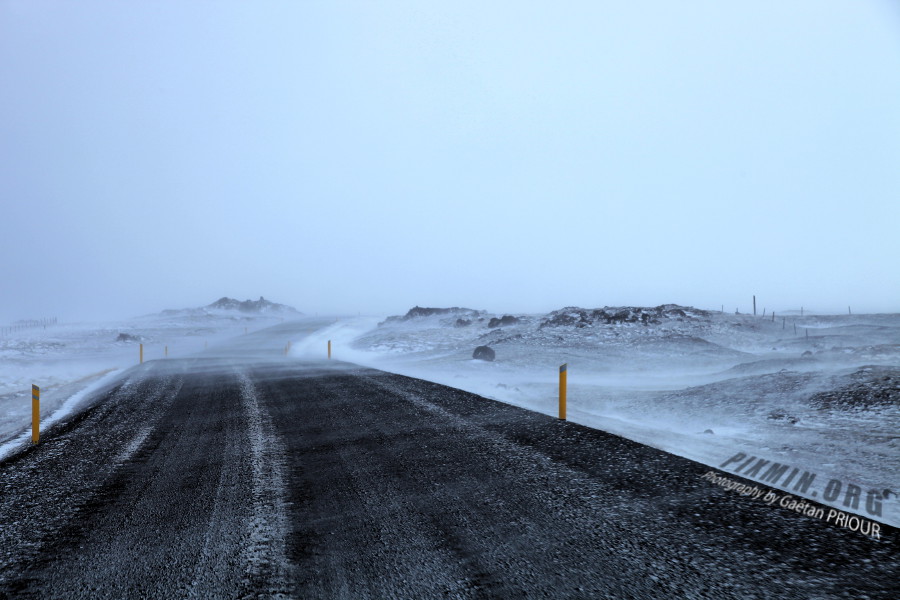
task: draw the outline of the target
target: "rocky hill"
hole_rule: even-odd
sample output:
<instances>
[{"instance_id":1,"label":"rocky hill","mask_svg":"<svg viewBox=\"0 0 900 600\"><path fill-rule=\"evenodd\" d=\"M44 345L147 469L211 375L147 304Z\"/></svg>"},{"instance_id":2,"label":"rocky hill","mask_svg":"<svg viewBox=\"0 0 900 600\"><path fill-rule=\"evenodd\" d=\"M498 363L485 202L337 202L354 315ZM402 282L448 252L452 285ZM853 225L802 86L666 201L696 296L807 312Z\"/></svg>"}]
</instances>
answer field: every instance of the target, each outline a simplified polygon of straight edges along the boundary
<instances>
[{"instance_id":1,"label":"rocky hill","mask_svg":"<svg viewBox=\"0 0 900 600\"><path fill-rule=\"evenodd\" d=\"M484 314L484 311L466 308L457 307L443 308L430 308L415 306L404 315L389 316L381 325L404 322L409 320L435 316L460 318L465 317L476 318Z\"/></svg>"},{"instance_id":2,"label":"rocky hill","mask_svg":"<svg viewBox=\"0 0 900 600\"><path fill-rule=\"evenodd\" d=\"M301 314L296 309L287 305L271 302L260 296L259 300L251 300L239 301L233 298L223 297L211 304L206 307L214 309L235 310L251 313L288 313Z\"/></svg>"},{"instance_id":3,"label":"rocky hill","mask_svg":"<svg viewBox=\"0 0 900 600\"><path fill-rule=\"evenodd\" d=\"M206 306L192 309L171 309L162 311L162 315L194 314L207 313L219 311L234 311L244 313L262 315L262 314L299 316L303 313L290 306L269 301L261 296L258 300L249 300L241 301L227 297L223 297Z\"/></svg>"},{"instance_id":4,"label":"rocky hill","mask_svg":"<svg viewBox=\"0 0 900 600\"><path fill-rule=\"evenodd\" d=\"M709 316L709 312L700 309L672 304L666 304L655 307L608 307L593 309L586 309L575 307L568 307L550 313L541 323L540 327L553 327L568 326L587 327L595 324L640 323L645 325L659 324L665 320L672 319L686 320Z\"/></svg>"}]
</instances>

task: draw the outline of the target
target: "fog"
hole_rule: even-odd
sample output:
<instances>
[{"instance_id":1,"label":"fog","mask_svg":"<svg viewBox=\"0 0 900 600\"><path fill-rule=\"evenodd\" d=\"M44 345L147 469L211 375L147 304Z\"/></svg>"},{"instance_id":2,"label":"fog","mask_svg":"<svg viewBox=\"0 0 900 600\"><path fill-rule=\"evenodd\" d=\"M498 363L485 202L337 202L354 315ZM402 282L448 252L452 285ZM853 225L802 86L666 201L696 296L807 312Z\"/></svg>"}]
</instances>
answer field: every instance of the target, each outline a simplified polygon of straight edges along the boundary
<instances>
[{"instance_id":1,"label":"fog","mask_svg":"<svg viewBox=\"0 0 900 600\"><path fill-rule=\"evenodd\" d=\"M746 312L755 293L760 309L874 312L900 310L900 281L896 276L900 214L900 10L893 1L839 2L809 2L453 3L0 1L0 252L0 322L26 318L105 319L206 304L222 296L270 298L308 313L397 314L416 304L541 313L564 306L679 304Z\"/></svg>"}]
</instances>

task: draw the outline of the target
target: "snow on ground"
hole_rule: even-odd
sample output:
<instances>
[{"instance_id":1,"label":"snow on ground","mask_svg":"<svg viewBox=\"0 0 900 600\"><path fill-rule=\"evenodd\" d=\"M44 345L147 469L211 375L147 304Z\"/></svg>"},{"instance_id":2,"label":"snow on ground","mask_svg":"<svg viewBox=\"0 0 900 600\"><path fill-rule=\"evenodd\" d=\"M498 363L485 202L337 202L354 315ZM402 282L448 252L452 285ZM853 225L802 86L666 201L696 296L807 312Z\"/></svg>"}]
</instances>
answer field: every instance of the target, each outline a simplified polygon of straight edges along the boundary
<instances>
[{"instance_id":1,"label":"snow on ground","mask_svg":"<svg viewBox=\"0 0 900 600\"><path fill-rule=\"evenodd\" d=\"M281 321L281 317L275 314L257 314L228 310L194 310L172 311L111 323L74 323L19 330L0 336L0 443L14 437L31 427L31 385L38 385L41 390L42 428L50 424L47 418L65 404L66 411L77 409L77 403L99 384L113 380L117 373L139 362L139 344L144 343L144 360L164 358L167 346L169 357L183 357L213 347L225 339L270 326Z\"/></svg>"},{"instance_id":2,"label":"snow on ground","mask_svg":"<svg viewBox=\"0 0 900 600\"><path fill-rule=\"evenodd\" d=\"M900 477L900 315L877 315L757 317L725 314L669 305L655 309L616 308L603 311L569 308L546 315L515 315L519 322L490 328L492 315L464 312L391 319L379 326L375 319L344 319L295 344L292 356L322 356L328 339L333 340L333 357L433 381L555 416L558 409L558 366L568 363L568 420L595 427L734 473L750 458L742 473L766 486L900 527ZM493 363L472 359L473 349L487 344L497 352ZM789 467L779 479L763 479L774 463ZM758 460L770 461L756 473L751 470ZM739 453L745 458L724 464Z\"/></svg>"},{"instance_id":3,"label":"snow on ground","mask_svg":"<svg viewBox=\"0 0 900 600\"><path fill-rule=\"evenodd\" d=\"M757 481L847 511L900 527L900 434L900 315L795 316L768 318L723 314L669 305L652 309L619 308L602 310L568 308L545 315L517 315L498 324L499 316L460 310L384 321L378 318L305 319L304 334L292 342L291 357L324 358L331 339L334 358L438 382L550 415L557 415L558 365L568 363L568 419L614 433ZM143 341L145 360L162 358L167 345L170 357L188 356L232 338L277 324L282 316L225 310L175 311L107 324L63 324L0 335L0 442L20 443L30 426L30 385L40 385L44 421L57 410L72 411L92 391L113 383L121 370L138 363L138 344ZM472 359L473 349L486 344L497 352L493 363ZM774 462L790 468L776 483L762 480ZM796 487L805 472L815 476L805 489ZM751 458L771 462L754 474ZM260 345L248 336L248 353ZM277 327L272 342L285 343ZM795 467L799 473L788 484L785 480Z\"/></svg>"}]
</instances>

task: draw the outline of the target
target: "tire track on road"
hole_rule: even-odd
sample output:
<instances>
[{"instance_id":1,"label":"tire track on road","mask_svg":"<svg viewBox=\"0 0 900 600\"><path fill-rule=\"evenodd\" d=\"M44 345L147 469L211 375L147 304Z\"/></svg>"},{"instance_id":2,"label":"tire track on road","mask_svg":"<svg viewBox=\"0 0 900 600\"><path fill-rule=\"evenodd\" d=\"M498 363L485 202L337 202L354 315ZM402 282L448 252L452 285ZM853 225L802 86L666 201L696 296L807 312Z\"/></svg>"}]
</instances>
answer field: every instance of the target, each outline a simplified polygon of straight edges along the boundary
<instances>
[{"instance_id":1,"label":"tire track on road","mask_svg":"<svg viewBox=\"0 0 900 600\"><path fill-rule=\"evenodd\" d=\"M190 597L196 564L202 560L202 548L218 483L222 481L221 471L235 465L239 472L232 478L236 486L227 492L232 502L242 500L241 485L247 474L239 471L243 423L236 381L210 387L208 377L179 377L176 385L149 387L140 400L125 404L114 422L86 420L72 433L76 440L97 439L108 429L131 433L121 436L106 454L114 468L110 476L100 478L94 492L81 502L75 514L52 533L54 542L42 549L43 559L27 568L19 579L19 597L114 598L138 597L147 598ZM239 573L230 568L206 578L201 596L207 596L211 591L230 598L240 586ZM239 521L225 542L213 550L217 556L225 555L226 564L231 565L235 559L227 551L239 544L242 532Z\"/></svg>"},{"instance_id":2,"label":"tire track on road","mask_svg":"<svg viewBox=\"0 0 900 600\"><path fill-rule=\"evenodd\" d=\"M157 378L153 365L146 365L80 412L54 425L42 435L41 443L9 457L0 463L0 588L0 597L22 588L21 582L15 582L39 555L59 544L59 533L71 520L76 519L105 481L109 479L120 465L117 455L141 434L139 426L127 417L142 406L153 415L152 399L174 395L180 387L180 378L172 376ZM97 431L99 435L83 436L84 429Z\"/></svg>"},{"instance_id":3,"label":"tire track on road","mask_svg":"<svg viewBox=\"0 0 900 600\"><path fill-rule=\"evenodd\" d=\"M428 535L429 523L413 506L407 490L397 490L394 472L385 472L380 445L390 434L379 435L376 421L383 405L376 398L366 397L367 390L327 378L316 377L293 380L265 381L264 395L288 447L291 500L291 557L297 564L297 576L292 583L296 598L426 598L444 594L450 597L469 597L465 573L460 570L457 558ZM348 410L348 404L357 404L362 410Z\"/></svg>"},{"instance_id":4,"label":"tire track on road","mask_svg":"<svg viewBox=\"0 0 900 600\"><path fill-rule=\"evenodd\" d=\"M79 449L76 456L102 462L89 487L66 519L49 523L45 537L51 542L34 550L41 559L22 563L22 550L15 552L19 565L0 583L0 589L16 597L91 598L287 598L291 567L285 553L287 524L282 447L252 379L239 368L186 361L183 367L201 372L125 383L112 396L81 416L67 443ZM65 468L72 458L64 454L57 457L58 468ZM100 456L84 449L93 443L104 449ZM174 365L166 364L165 373L171 373Z\"/></svg>"}]
</instances>

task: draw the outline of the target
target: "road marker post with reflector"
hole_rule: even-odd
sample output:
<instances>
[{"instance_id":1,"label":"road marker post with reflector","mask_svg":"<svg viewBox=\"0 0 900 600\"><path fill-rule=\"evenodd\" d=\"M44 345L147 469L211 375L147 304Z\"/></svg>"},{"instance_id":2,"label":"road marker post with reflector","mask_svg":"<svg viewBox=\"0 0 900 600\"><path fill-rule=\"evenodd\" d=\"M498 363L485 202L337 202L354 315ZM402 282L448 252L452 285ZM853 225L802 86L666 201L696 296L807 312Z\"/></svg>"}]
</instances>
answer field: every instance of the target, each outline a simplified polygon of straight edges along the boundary
<instances>
[{"instance_id":1,"label":"road marker post with reflector","mask_svg":"<svg viewBox=\"0 0 900 600\"><path fill-rule=\"evenodd\" d=\"M37 385L32 385L32 442L35 444L39 443L40 431L39 423L40 419L40 389Z\"/></svg>"},{"instance_id":2,"label":"road marker post with reflector","mask_svg":"<svg viewBox=\"0 0 900 600\"><path fill-rule=\"evenodd\" d=\"M141 365L143 362L143 346L142 342L139 346L139 358Z\"/></svg>"},{"instance_id":3,"label":"road marker post with reflector","mask_svg":"<svg viewBox=\"0 0 900 600\"><path fill-rule=\"evenodd\" d=\"M559 366L559 419L566 420L566 405L567 383L567 363Z\"/></svg>"},{"instance_id":4,"label":"road marker post with reflector","mask_svg":"<svg viewBox=\"0 0 900 600\"><path fill-rule=\"evenodd\" d=\"M332 345L331 340L328 340L327 347L327 353L328 359L331 359L332 349Z\"/></svg>"}]
</instances>

